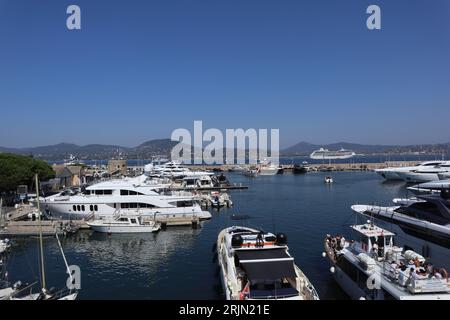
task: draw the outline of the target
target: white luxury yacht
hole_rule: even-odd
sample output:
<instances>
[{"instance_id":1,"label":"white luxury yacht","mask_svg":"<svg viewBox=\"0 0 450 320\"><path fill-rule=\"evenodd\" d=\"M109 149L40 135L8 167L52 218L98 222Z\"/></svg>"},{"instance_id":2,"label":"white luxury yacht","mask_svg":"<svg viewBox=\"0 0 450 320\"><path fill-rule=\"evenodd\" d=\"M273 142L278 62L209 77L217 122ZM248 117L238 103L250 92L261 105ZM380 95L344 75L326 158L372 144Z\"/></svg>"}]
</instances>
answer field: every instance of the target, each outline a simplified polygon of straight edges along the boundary
<instances>
[{"instance_id":1,"label":"white luxury yacht","mask_svg":"<svg viewBox=\"0 0 450 320\"><path fill-rule=\"evenodd\" d=\"M409 187L406 189L410 191L417 195L423 194L438 193L439 193L444 189L450 189L450 179L446 179L448 180L442 180L423 183Z\"/></svg>"},{"instance_id":2,"label":"white luxury yacht","mask_svg":"<svg viewBox=\"0 0 450 320\"><path fill-rule=\"evenodd\" d=\"M181 163L177 161L171 161L161 165L155 165L151 164L145 166L145 171L151 175L161 177L165 177L177 179L181 179L185 177L193 177L198 176L213 175L213 172L203 171L193 171L186 167L181 165Z\"/></svg>"},{"instance_id":3,"label":"white luxury yacht","mask_svg":"<svg viewBox=\"0 0 450 320\"><path fill-rule=\"evenodd\" d=\"M86 188L83 193L73 194L68 192L64 192L44 198L40 198L40 204L45 211L55 217L68 217L72 219L81 219L96 216L111 216L115 214L136 214L146 216L162 215L169 216L183 215L187 216L192 215L202 220L211 218L211 214L206 211L202 211L200 205L196 202L200 199L191 193L181 192L175 192L171 195L160 194L156 191L164 190L168 185L165 184L151 183L147 180L143 182L144 176L133 179L128 179L112 180L95 184Z\"/></svg>"},{"instance_id":4,"label":"white luxury yacht","mask_svg":"<svg viewBox=\"0 0 450 320\"><path fill-rule=\"evenodd\" d=\"M310 154L310 158L313 159L322 160L322 159L326 160L341 159L347 159L352 157L355 156L355 152L348 150L342 149L335 151L331 151L327 149L321 148L319 150L315 150Z\"/></svg>"},{"instance_id":5,"label":"white luxury yacht","mask_svg":"<svg viewBox=\"0 0 450 320\"><path fill-rule=\"evenodd\" d=\"M219 235L216 246L218 263L220 268L223 289L227 300L245 300L249 299L258 300L268 299L289 300L319 300L317 292L304 274L294 263L294 258L289 254L285 235L268 233L255 229L238 226L234 226L222 230Z\"/></svg>"},{"instance_id":6,"label":"white luxury yacht","mask_svg":"<svg viewBox=\"0 0 450 320\"><path fill-rule=\"evenodd\" d=\"M258 168L259 174L259 175L264 176L269 176L278 174L280 167L275 165L270 161L266 159L264 159L260 164Z\"/></svg>"},{"instance_id":7,"label":"white luxury yacht","mask_svg":"<svg viewBox=\"0 0 450 320\"><path fill-rule=\"evenodd\" d=\"M439 180L439 176L442 176L450 173L450 161L446 161L434 166L430 166L423 168L418 168L413 170L400 172L397 173L399 177L407 182L413 182L418 183Z\"/></svg>"},{"instance_id":8,"label":"white luxury yacht","mask_svg":"<svg viewBox=\"0 0 450 320\"><path fill-rule=\"evenodd\" d=\"M360 225L355 225L351 227L358 237L355 241L348 241L339 236L335 237L327 235L324 242L325 253L322 255L329 258L332 266L330 270L335 279L345 292L353 299L384 300L450 300L450 285L446 268L438 264L432 265L422 256L412 250L396 246L394 242L394 233L370 223Z\"/></svg>"},{"instance_id":9,"label":"white luxury yacht","mask_svg":"<svg viewBox=\"0 0 450 320\"><path fill-rule=\"evenodd\" d=\"M399 236L398 241L401 246L408 247L428 258L430 258L433 262L450 269L450 189L443 189L440 194L419 195L413 199L396 199L397 206L384 207L371 205L354 205L351 207L354 211L371 219L373 218L379 226L394 232Z\"/></svg>"},{"instance_id":10,"label":"white luxury yacht","mask_svg":"<svg viewBox=\"0 0 450 320\"><path fill-rule=\"evenodd\" d=\"M390 167L382 169L379 169L373 170L387 180L403 180L403 178L398 174L405 172L407 172L415 170L419 170L427 168L433 168L445 162L443 161L427 161L418 164L414 166L396 167Z\"/></svg>"}]
</instances>

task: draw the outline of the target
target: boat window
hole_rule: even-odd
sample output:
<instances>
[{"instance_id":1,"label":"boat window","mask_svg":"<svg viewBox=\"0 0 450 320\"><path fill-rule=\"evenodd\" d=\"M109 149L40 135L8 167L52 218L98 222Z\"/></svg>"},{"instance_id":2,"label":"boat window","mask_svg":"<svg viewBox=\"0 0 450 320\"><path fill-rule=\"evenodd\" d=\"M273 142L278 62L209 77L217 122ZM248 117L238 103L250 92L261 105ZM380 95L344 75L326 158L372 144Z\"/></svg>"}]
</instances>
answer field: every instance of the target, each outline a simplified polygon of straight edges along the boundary
<instances>
[{"instance_id":1,"label":"boat window","mask_svg":"<svg viewBox=\"0 0 450 320\"><path fill-rule=\"evenodd\" d=\"M82 211L85 211L85 205L82 205L81 209L82 207Z\"/></svg>"},{"instance_id":2,"label":"boat window","mask_svg":"<svg viewBox=\"0 0 450 320\"><path fill-rule=\"evenodd\" d=\"M138 206L139 204L139 208L155 208L155 206L151 204L143 203L139 203Z\"/></svg>"},{"instance_id":3,"label":"boat window","mask_svg":"<svg viewBox=\"0 0 450 320\"><path fill-rule=\"evenodd\" d=\"M191 207L195 204L192 203L194 202L189 200L187 201L177 201L176 203L177 207Z\"/></svg>"},{"instance_id":4,"label":"boat window","mask_svg":"<svg viewBox=\"0 0 450 320\"><path fill-rule=\"evenodd\" d=\"M137 203L130 203L130 208L137 208L138 207Z\"/></svg>"},{"instance_id":5,"label":"boat window","mask_svg":"<svg viewBox=\"0 0 450 320\"><path fill-rule=\"evenodd\" d=\"M103 190L95 190L95 194L98 195L103 195L104 194Z\"/></svg>"},{"instance_id":6,"label":"boat window","mask_svg":"<svg viewBox=\"0 0 450 320\"><path fill-rule=\"evenodd\" d=\"M98 211L98 206L96 205L94 205L94 210L97 211Z\"/></svg>"},{"instance_id":7,"label":"boat window","mask_svg":"<svg viewBox=\"0 0 450 320\"><path fill-rule=\"evenodd\" d=\"M77 211L81 211L81 209L80 205L77 205Z\"/></svg>"},{"instance_id":8,"label":"boat window","mask_svg":"<svg viewBox=\"0 0 450 320\"><path fill-rule=\"evenodd\" d=\"M126 209L130 207L129 204L130 203L121 203L121 208L122 208Z\"/></svg>"},{"instance_id":9,"label":"boat window","mask_svg":"<svg viewBox=\"0 0 450 320\"><path fill-rule=\"evenodd\" d=\"M129 191L127 190L120 190L120 195L123 196L129 195Z\"/></svg>"},{"instance_id":10,"label":"boat window","mask_svg":"<svg viewBox=\"0 0 450 320\"><path fill-rule=\"evenodd\" d=\"M93 205L90 205L90 211L94 211L94 209Z\"/></svg>"},{"instance_id":11,"label":"boat window","mask_svg":"<svg viewBox=\"0 0 450 320\"><path fill-rule=\"evenodd\" d=\"M129 195L136 195L139 194L135 191L130 190L129 193Z\"/></svg>"},{"instance_id":12,"label":"boat window","mask_svg":"<svg viewBox=\"0 0 450 320\"><path fill-rule=\"evenodd\" d=\"M132 224L136 224L136 219L130 219L130 221Z\"/></svg>"},{"instance_id":13,"label":"boat window","mask_svg":"<svg viewBox=\"0 0 450 320\"><path fill-rule=\"evenodd\" d=\"M104 190L104 195L112 195L112 190Z\"/></svg>"},{"instance_id":14,"label":"boat window","mask_svg":"<svg viewBox=\"0 0 450 320\"><path fill-rule=\"evenodd\" d=\"M73 211L76 211L76 205L73 205Z\"/></svg>"},{"instance_id":15,"label":"boat window","mask_svg":"<svg viewBox=\"0 0 450 320\"><path fill-rule=\"evenodd\" d=\"M124 222L128 222L128 219L123 217L119 219L119 221Z\"/></svg>"}]
</instances>

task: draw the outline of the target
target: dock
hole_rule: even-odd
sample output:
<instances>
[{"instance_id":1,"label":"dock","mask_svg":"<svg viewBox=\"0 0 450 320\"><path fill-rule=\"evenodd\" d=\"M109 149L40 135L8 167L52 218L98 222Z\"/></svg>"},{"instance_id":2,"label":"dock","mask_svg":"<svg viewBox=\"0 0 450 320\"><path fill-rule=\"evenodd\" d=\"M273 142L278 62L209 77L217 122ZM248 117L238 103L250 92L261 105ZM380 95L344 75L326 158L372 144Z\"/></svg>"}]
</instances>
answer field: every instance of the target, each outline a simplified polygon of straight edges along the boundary
<instances>
[{"instance_id":1,"label":"dock","mask_svg":"<svg viewBox=\"0 0 450 320\"><path fill-rule=\"evenodd\" d=\"M307 164L311 171L372 171L377 169L381 169L389 167L397 167L412 166L417 165L418 161L391 161L371 163L358 163L354 162L342 163L335 163L326 161L323 163L315 163ZM207 170L217 172L232 172L235 165L225 164L220 165L185 165L189 168L194 171L198 170L203 171ZM279 167L284 171L292 171L295 165L291 164L284 164ZM250 168L252 165L245 164L239 166L243 167Z\"/></svg>"}]
</instances>

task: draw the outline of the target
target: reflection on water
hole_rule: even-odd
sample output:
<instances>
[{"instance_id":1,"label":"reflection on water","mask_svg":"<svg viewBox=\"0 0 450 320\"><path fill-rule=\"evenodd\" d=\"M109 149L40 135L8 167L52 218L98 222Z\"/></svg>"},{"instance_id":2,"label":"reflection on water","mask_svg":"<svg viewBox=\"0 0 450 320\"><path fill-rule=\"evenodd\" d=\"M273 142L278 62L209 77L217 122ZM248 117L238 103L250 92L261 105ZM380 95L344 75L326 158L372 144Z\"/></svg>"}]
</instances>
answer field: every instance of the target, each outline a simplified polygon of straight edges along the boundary
<instances>
[{"instance_id":1,"label":"reflection on water","mask_svg":"<svg viewBox=\"0 0 450 320\"><path fill-rule=\"evenodd\" d=\"M230 181L249 185L249 190L235 190L230 193L235 206L212 212L213 217L198 230L187 227L173 227L155 234L116 234L110 235L83 231L62 241L69 264L75 264L81 267L82 288L79 299L221 299L217 266L213 261L212 247L221 229L233 225L243 225L257 227L267 231L286 233L290 251L299 266L313 283L322 299L346 299L345 295L331 277L327 260L321 257L324 235L328 233L341 233L348 239L353 238L349 226L354 223L356 217L349 207L353 204L362 203L392 204L392 198L406 196L405 184L401 182L385 182L374 172L331 172L334 181L332 185L327 185L323 178L331 173L317 173L299 175L288 174L250 178L230 173ZM37 240L14 240L13 254L8 266L10 279L26 281L39 280L37 248ZM55 239L45 239L45 245L48 286L62 287L66 280L65 267Z\"/></svg>"}]
</instances>

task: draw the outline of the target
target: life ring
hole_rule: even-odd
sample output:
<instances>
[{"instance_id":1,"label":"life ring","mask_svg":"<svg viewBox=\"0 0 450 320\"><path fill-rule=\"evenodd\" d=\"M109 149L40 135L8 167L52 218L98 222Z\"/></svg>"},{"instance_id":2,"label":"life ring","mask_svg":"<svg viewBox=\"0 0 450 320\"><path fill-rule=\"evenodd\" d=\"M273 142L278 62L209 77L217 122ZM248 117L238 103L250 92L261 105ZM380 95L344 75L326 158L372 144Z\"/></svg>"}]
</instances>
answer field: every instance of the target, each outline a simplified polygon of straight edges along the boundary
<instances>
[{"instance_id":1,"label":"life ring","mask_svg":"<svg viewBox=\"0 0 450 320\"><path fill-rule=\"evenodd\" d=\"M448 283L448 271L447 273L446 269L442 268L438 270L440 271L439 272L442 276L443 274L443 276L446 280Z\"/></svg>"}]
</instances>

